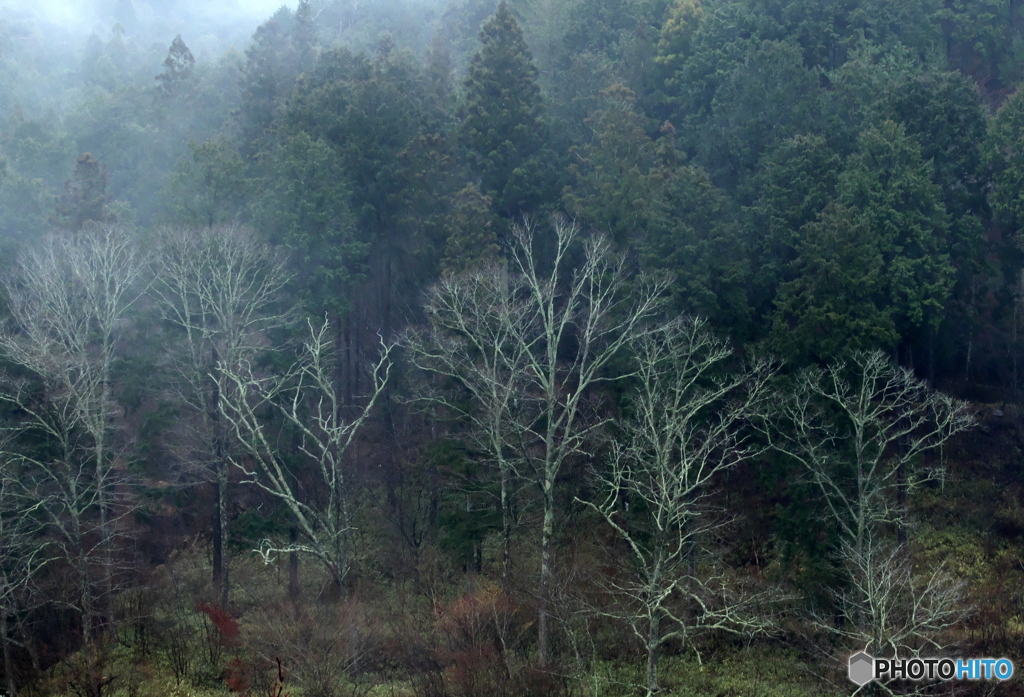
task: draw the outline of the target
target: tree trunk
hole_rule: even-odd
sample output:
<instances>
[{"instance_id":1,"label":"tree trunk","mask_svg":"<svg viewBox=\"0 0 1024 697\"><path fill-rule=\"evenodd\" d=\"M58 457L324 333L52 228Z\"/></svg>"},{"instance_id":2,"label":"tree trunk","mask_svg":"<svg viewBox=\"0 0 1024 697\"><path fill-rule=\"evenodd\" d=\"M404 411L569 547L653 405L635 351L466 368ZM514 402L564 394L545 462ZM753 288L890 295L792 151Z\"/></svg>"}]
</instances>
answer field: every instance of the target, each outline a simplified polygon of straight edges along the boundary
<instances>
[{"instance_id":1,"label":"tree trunk","mask_svg":"<svg viewBox=\"0 0 1024 697\"><path fill-rule=\"evenodd\" d=\"M110 517L110 505L108 497L108 485L106 474L104 429L102 425L95 437L95 472L98 508L100 516L101 556L103 579L103 596L100 603L100 610L107 626L116 634L117 628L114 606L114 581L113 546ZM102 415L100 424L105 424L105 407L100 405ZM101 395L104 400L108 397L108 389L105 387Z\"/></svg>"},{"instance_id":2,"label":"tree trunk","mask_svg":"<svg viewBox=\"0 0 1024 697\"><path fill-rule=\"evenodd\" d=\"M211 350L212 374L210 417L213 429L214 474L215 500L214 504L215 516L213 523L213 580L215 587L219 589L221 607L226 609L229 603L230 591L229 553L227 548L229 539L229 512L228 494L229 480L227 463L224 456L224 441L220 419L221 398L218 351L215 345Z\"/></svg>"},{"instance_id":3,"label":"tree trunk","mask_svg":"<svg viewBox=\"0 0 1024 697\"><path fill-rule=\"evenodd\" d=\"M17 697L17 688L14 676L14 664L11 652L11 643L8 636L9 632L8 622L9 610L6 602L0 610L0 640L3 646L3 655L5 675L7 686L7 697ZM0 584L0 590L4 590L2 584Z\"/></svg>"},{"instance_id":4,"label":"tree trunk","mask_svg":"<svg viewBox=\"0 0 1024 697\"><path fill-rule=\"evenodd\" d=\"M79 538L76 542L79 546L76 550L81 598L80 603L80 613L82 628L83 643L87 646L93 642L93 626L95 619L94 598L89 576L89 561L84 549L82 548L81 531L77 531Z\"/></svg>"},{"instance_id":5,"label":"tree trunk","mask_svg":"<svg viewBox=\"0 0 1024 697\"><path fill-rule=\"evenodd\" d=\"M545 668L549 665L550 639L549 613L550 609L550 582L552 571L552 554L554 511L554 489L552 480L548 479L544 481L544 515L542 535L541 559L540 598L540 609L538 627L538 660L541 667Z\"/></svg>"},{"instance_id":6,"label":"tree trunk","mask_svg":"<svg viewBox=\"0 0 1024 697\"><path fill-rule=\"evenodd\" d=\"M221 490L219 478L219 473L215 473L213 504L213 509L211 522L212 534L212 580L215 588L222 588L223 569L222 554L222 539L220 521L221 516L220 512Z\"/></svg>"},{"instance_id":7,"label":"tree trunk","mask_svg":"<svg viewBox=\"0 0 1024 697\"><path fill-rule=\"evenodd\" d=\"M229 484L226 464L218 454L218 482L217 491L218 497L217 508L218 512L217 533L221 548L221 581L220 586L221 606L226 609L229 605L230 595L230 561L228 549L230 513L229 509L228 490Z\"/></svg>"},{"instance_id":8,"label":"tree trunk","mask_svg":"<svg viewBox=\"0 0 1024 697\"><path fill-rule=\"evenodd\" d=\"M298 552L293 550L289 554L289 579L288 594L290 599L294 601L300 597L300 589L298 571L299 562L298 559ZM298 534L296 527L294 525L290 527L289 536L290 543L294 546L297 542Z\"/></svg>"},{"instance_id":9,"label":"tree trunk","mask_svg":"<svg viewBox=\"0 0 1024 697\"><path fill-rule=\"evenodd\" d=\"M897 467L896 478L897 500L897 518L896 523L898 544L903 545L907 543L907 533L905 516L907 500L907 489L905 467L901 462ZM905 445L901 442L898 446L902 449Z\"/></svg>"},{"instance_id":10,"label":"tree trunk","mask_svg":"<svg viewBox=\"0 0 1024 697\"><path fill-rule=\"evenodd\" d=\"M503 465L501 472L501 500L502 522L502 588L505 593L509 592L511 557L511 531L512 527L509 492L511 476L508 465Z\"/></svg>"},{"instance_id":11,"label":"tree trunk","mask_svg":"<svg viewBox=\"0 0 1024 697\"><path fill-rule=\"evenodd\" d=\"M646 685L647 697L651 697L659 692L658 681L658 665L661 647L660 624L660 614L657 610L650 614L647 641L647 648Z\"/></svg>"}]
</instances>

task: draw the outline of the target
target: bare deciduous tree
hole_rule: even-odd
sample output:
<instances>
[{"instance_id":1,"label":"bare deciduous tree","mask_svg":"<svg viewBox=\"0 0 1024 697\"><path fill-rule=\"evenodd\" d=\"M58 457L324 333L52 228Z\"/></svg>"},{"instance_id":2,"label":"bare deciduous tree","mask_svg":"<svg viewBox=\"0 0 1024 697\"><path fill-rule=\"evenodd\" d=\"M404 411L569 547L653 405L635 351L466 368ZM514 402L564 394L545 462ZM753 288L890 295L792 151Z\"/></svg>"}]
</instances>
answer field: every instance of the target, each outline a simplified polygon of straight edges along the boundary
<instances>
[{"instance_id":1,"label":"bare deciduous tree","mask_svg":"<svg viewBox=\"0 0 1024 697\"><path fill-rule=\"evenodd\" d=\"M16 460L3 454L0 463L0 644L2 648L7 695L17 697L18 691L12 649L10 621L25 609L25 597L34 579L43 566L49 562L48 543L41 534L42 523L37 514L44 502L25 497L23 488L16 484L19 474L15 466Z\"/></svg>"},{"instance_id":2,"label":"bare deciduous tree","mask_svg":"<svg viewBox=\"0 0 1024 697\"><path fill-rule=\"evenodd\" d=\"M514 227L508 269L478 272L461 282L445 281L433 291L428 308L436 332L430 349L418 351L422 366L462 380L474 399L476 426L491 432L478 436L506 478L513 469L536 485L542 499L541 562L539 595L538 652L542 666L548 662L550 630L549 609L557 508L556 491L559 474L571 458L582 453L590 436L608 421L593 415L587 407L597 385L623 377L612 369L613 360L631 340L646 330L647 322L660 310L667 283L641 277L631 278L625 259L613 252L610 241L602 236L584 239L576 224L557 217L554 221L554 248L548 264L543 262L537 249L542 243L532 225ZM576 244L582 243L582 260L572 268Z\"/></svg>"},{"instance_id":3,"label":"bare deciduous tree","mask_svg":"<svg viewBox=\"0 0 1024 697\"><path fill-rule=\"evenodd\" d=\"M277 306L280 293L288 280L282 260L250 230L236 225L202 228L165 229L160 232L162 245L156 260L159 269L153 288L165 319L182 329L181 353L176 362L181 381L180 397L197 418L185 440L189 443L187 458L214 483L213 545L213 581L220 591L221 605L228 606L230 581L227 545L229 522L229 477L226 450L232 447L221 421L220 400L229 387L221 366L236 374L260 351L265 332L286 323L287 317Z\"/></svg>"},{"instance_id":4,"label":"bare deciduous tree","mask_svg":"<svg viewBox=\"0 0 1024 697\"><path fill-rule=\"evenodd\" d=\"M658 663L661 647L673 639L687 644L701 630L720 630L753 634L771 629L772 619L759 614L757 606L768 595L745 592L736 586L711 558L698 559L701 546L709 543L723 523L710 501L715 481L726 470L755 455L760 450L745 423L764 408L774 368L762 360L738 372L724 367L732 352L725 343L713 337L702 320L677 320L641 337L635 343L636 376L630 416L622 421L623 437L614 443L608 468L596 472L601 497L587 504L604 518L630 551L632 574L607 580L611 590L625 602L626 616L647 654L646 689L649 696L658 693Z\"/></svg>"},{"instance_id":5,"label":"bare deciduous tree","mask_svg":"<svg viewBox=\"0 0 1024 697\"><path fill-rule=\"evenodd\" d=\"M941 468L923 466L923 455L976 423L968 404L931 389L908 370L895 366L880 352L854 354L848 362L800 373L794 392L781 403L781 428L765 430L775 448L798 461L819 491L829 518L841 534L840 560L847 574L850 590L836 593L840 608L851 627L842 628L841 634L874 651L915 651L935 641L936 633L954 621L958 610L946 604L962 592L961 586L941 569L914 571L904 543L886 539L907 525L905 502L917 487L942 476ZM823 620L820 627L833 632L832 621Z\"/></svg>"},{"instance_id":6,"label":"bare deciduous tree","mask_svg":"<svg viewBox=\"0 0 1024 697\"><path fill-rule=\"evenodd\" d=\"M840 557L851 579L850 588L834 592L843 617L861 620L837 626L830 618L820 618L816 625L849 641L852 646L870 646L876 655L906 656L932 654L945 648L939 641L943 633L965 617L969 610L966 600L966 579L956 577L941 564L930 569L916 571L904 546L878 537L873 532L868 535L861 556L848 544L843 544Z\"/></svg>"},{"instance_id":7,"label":"bare deciduous tree","mask_svg":"<svg viewBox=\"0 0 1024 697\"><path fill-rule=\"evenodd\" d=\"M460 397L440 392L430 395L430 400L468 419L470 425L469 436L478 451L483 452L497 469L500 479L500 505L502 516L502 580L506 590L511 566L512 503L517 454L517 423L521 418L522 400L527 386L526 371L530 344L522 339L531 335L533 318L525 299L523 279L509 273L503 266L492 265L441 279L429 292L425 308L430 324L426 330L408 332L404 342L413 363L419 368L457 381L471 396L470 408Z\"/></svg>"},{"instance_id":8,"label":"bare deciduous tree","mask_svg":"<svg viewBox=\"0 0 1024 697\"><path fill-rule=\"evenodd\" d=\"M75 513L69 521L68 543L80 549L84 543L80 519L93 505L97 513L105 614L108 622L114 622L112 601L114 577L113 548L116 450L113 445L112 429L118 408L112 396L111 378L118 335L130 307L143 291L140 283L144 262L131 233L115 224L93 225L75 234L52 234L25 251L6 285L13 322L0 333L0 349L11 362L37 375L45 392L42 403L12 382L3 398L28 414L28 426L40 430L61 445L61 462L34 460L40 478L62 492L57 505ZM85 468L92 468L91 481L85 477Z\"/></svg>"},{"instance_id":9,"label":"bare deciduous tree","mask_svg":"<svg viewBox=\"0 0 1024 697\"><path fill-rule=\"evenodd\" d=\"M337 388L329 333L330 325L326 321L318 326L310 322L310 335L296 364L285 375L258 377L247 364L236 368L220 362L219 369L231 388L221 397L220 408L246 456L230 454L231 462L245 472L251 482L282 502L290 513L303 540L296 542L264 541L261 551L267 561L276 553L297 552L311 555L323 563L342 593L351 566L353 527L351 504L351 480L346 455L378 400L382 397L391 369L390 346L382 343L381 354L372 371L372 391L354 418L346 419L343 397ZM316 482L307 500L299 491L296 474L290 470L280 452L276 432L262 416L268 406L300 437L299 451L309 465Z\"/></svg>"}]
</instances>

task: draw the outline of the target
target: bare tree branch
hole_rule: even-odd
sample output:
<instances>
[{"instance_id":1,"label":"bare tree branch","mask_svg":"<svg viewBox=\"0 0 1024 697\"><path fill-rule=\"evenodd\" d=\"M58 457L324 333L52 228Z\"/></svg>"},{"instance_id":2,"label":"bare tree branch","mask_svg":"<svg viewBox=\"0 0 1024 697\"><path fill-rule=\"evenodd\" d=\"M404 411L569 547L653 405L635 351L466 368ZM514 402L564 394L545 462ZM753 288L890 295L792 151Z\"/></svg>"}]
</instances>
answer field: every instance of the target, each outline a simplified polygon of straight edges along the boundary
<instances>
[{"instance_id":1,"label":"bare tree branch","mask_svg":"<svg viewBox=\"0 0 1024 697\"><path fill-rule=\"evenodd\" d=\"M231 388L220 402L222 413L248 458L231 452L230 461L245 473L249 481L281 501L290 512L304 541L296 544L265 540L260 551L267 562L274 554L293 551L311 555L322 562L343 592L352 561L353 531L350 484L346 455L382 395L390 375L392 346L381 341L381 354L372 371L372 390L358 414L352 420L344 417L343 398L335 387L328 321L319 325L309 322L310 336L297 363L283 376L258 377L248 364L236 367L220 363L218 368ZM299 495L295 478L282 458L269 427L262 415L265 406L275 410L288 426L301 434L300 451L314 471L319 497L309 502Z\"/></svg>"}]
</instances>

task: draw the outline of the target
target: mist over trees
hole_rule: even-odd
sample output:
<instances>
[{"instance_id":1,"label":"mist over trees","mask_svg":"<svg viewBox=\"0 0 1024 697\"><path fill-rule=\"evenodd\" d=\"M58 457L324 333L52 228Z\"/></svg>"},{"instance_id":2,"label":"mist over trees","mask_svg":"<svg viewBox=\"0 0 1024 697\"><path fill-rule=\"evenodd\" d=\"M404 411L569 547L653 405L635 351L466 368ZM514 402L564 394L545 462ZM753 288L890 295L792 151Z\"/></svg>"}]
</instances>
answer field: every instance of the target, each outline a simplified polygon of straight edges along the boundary
<instances>
[{"instance_id":1,"label":"mist over trees","mask_svg":"<svg viewBox=\"0 0 1024 697\"><path fill-rule=\"evenodd\" d=\"M1018 456L1024 439L1024 246L1024 43L1022 9L1008 0L821 3L816 0L300 0L288 4L175 0L46 1L0 5L0 641L4 690L13 695L409 695L414 697L847 694L846 658L863 649L878 657L1010 656L1024 638L1024 520ZM991 694L992 684L877 683L874 694Z\"/></svg>"}]
</instances>

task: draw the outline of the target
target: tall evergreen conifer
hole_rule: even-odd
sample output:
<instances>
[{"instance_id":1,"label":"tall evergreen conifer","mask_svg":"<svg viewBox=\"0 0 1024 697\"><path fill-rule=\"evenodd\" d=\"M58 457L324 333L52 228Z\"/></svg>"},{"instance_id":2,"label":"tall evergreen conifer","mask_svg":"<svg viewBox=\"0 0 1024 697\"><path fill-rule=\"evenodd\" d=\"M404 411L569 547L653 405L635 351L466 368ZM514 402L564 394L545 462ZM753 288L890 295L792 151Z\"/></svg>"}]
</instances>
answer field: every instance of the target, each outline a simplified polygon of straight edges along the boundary
<instances>
[{"instance_id":1,"label":"tall evergreen conifer","mask_svg":"<svg viewBox=\"0 0 1024 697\"><path fill-rule=\"evenodd\" d=\"M106 170L91 153L84 153L79 156L72 178L66 182L63 194L58 198L51 222L61 228L79 232L89 222L104 222L114 219L106 207L112 197L106 191L109 177Z\"/></svg>"},{"instance_id":2,"label":"tall evergreen conifer","mask_svg":"<svg viewBox=\"0 0 1024 697\"><path fill-rule=\"evenodd\" d=\"M497 210L503 215L514 216L536 207L552 191L554 178L546 160L547 129L542 118L543 109L536 68L520 27L504 0L501 1L495 13L483 26L479 35L483 46L471 60L465 85L465 101L460 111L460 138L469 151L472 167L480 177L482 193L492 197Z\"/></svg>"},{"instance_id":3,"label":"tall evergreen conifer","mask_svg":"<svg viewBox=\"0 0 1024 697\"><path fill-rule=\"evenodd\" d=\"M169 49L168 55L163 63L164 71L156 77L160 94L166 98L172 98L176 96L192 82L196 60L179 33L173 41Z\"/></svg>"}]
</instances>

